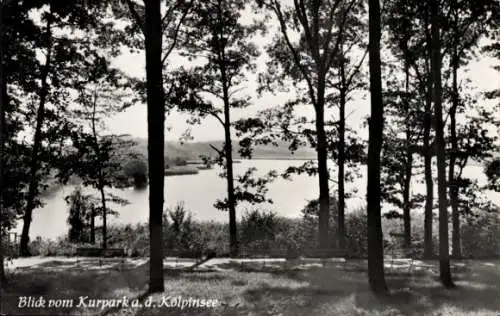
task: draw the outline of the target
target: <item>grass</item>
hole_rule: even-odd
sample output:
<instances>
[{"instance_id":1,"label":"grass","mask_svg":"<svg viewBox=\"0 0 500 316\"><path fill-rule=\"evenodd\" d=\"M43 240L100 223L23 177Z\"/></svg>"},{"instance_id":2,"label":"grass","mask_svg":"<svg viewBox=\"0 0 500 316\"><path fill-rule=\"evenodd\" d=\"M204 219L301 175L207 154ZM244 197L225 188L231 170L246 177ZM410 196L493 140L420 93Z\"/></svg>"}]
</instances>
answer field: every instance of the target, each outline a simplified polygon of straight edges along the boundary
<instances>
[{"instance_id":1,"label":"grass","mask_svg":"<svg viewBox=\"0 0 500 316\"><path fill-rule=\"evenodd\" d=\"M148 296L146 290L148 271L148 263L136 266L105 263L99 268L90 259L77 262L54 261L35 267L18 269L10 275L10 281L2 296L3 312L10 315L94 315L105 312L109 315L385 315L500 315L500 262L468 261L463 265L454 268L454 277L458 288L453 290L445 290L437 280L437 262L432 262L431 267L409 275L386 269L386 280L392 292L386 297L377 297L370 292L367 284L366 263L361 261L349 261L343 264L337 263L324 267L312 267L302 270L287 270L270 266L227 263L204 271L190 272L169 269L165 271L165 293ZM172 297L216 299L221 303L217 308L187 308L183 310L171 307L151 308L132 308L104 310L97 308L46 308L18 309L17 304L20 296L31 296L37 297L73 299L76 305L79 296L89 296L96 298L140 297L143 302L148 300L159 305L163 297Z\"/></svg>"}]
</instances>

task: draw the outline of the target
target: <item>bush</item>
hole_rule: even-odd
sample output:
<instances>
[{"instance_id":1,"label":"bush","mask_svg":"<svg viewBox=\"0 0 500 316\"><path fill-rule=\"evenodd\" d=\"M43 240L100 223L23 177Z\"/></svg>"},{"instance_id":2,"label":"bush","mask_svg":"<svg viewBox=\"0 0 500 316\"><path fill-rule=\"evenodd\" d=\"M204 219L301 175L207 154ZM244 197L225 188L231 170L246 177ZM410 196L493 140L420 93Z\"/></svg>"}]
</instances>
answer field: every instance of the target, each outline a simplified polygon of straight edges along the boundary
<instances>
[{"instance_id":1,"label":"bush","mask_svg":"<svg viewBox=\"0 0 500 316\"><path fill-rule=\"evenodd\" d=\"M309 248L309 249L318 247L319 219L319 200L315 199L310 201L301 211L302 215L302 219L303 229L301 229L301 233L305 236L304 244L302 244L300 248ZM330 242L329 246L335 248L337 244L337 227L336 223L338 214L338 205L336 197L330 197L329 231Z\"/></svg>"},{"instance_id":2,"label":"bush","mask_svg":"<svg viewBox=\"0 0 500 316\"><path fill-rule=\"evenodd\" d=\"M147 164L144 160L140 159L134 159L129 161L124 165L123 170L124 176L128 178L132 178L135 188L142 188L146 187L148 178L147 177L148 173L148 169Z\"/></svg>"},{"instance_id":3,"label":"bush","mask_svg":"<svg viewBox=\"0 0 500 316\"><path fill-rule=\"evenodd\" d=\"M17 243L12 242L8 237L8 235L4 235L0 240L1 243L2 241L2 249L5 261L6 260L7 260L19 257L19 244Z\"/></svg>"},{"instance_id":4,"label":"bush","mask_svg":"<svg viewBox=\"0 0 500 316\"><path fill-rule=\"evenodd\" d=\"M365 209L359 208L351 213L347 213L345 218L346 236L347 253L348 257L355 258L365 258L367 255L367 218Z\"/></svg>"},{"instance_id":5,"label":"bush","mask_svg":"<svg viewBox=\"0 0 500 316\"><path fill-rule=\"evenodd\" d=\"M149 232L148 225L142 224L137 224L134 228L130 225L118 226L112 226L108 227L108 246L111 248L123 248L129 257L144 257L149 256ZM102 236L95 236L98 237L102 240Z\"/></svg>"},{"instance_id":6,"label":"bush","mask_svg":"<svg viewBox=\"0 0 500 316\"><path fill-rule=\"evenodd\" d=\"M195 236L195 228L194 230L191 214L185 207L183 202L179 202L173 210L167 209L164 217L165 219L164 241L166 249L175 252L184 251L201 247L195 240L198 240Z\"/></svg>"},{"instance_id":7,"label":"bush","mask_svg":"<svg viewBox=\"0 0 500 316\"><path fill-rule=\"evenodd\" d=\"M89 196L82 194L82 190L81 187L77 187L66 199L66 202L69 206L69 215L67 221L70 227L68 233L68 237L70 241L76 243L81 242L86 239L89 239L85 235L84 229L87 223L86 223L85 219L89 217L90 209L90 205Z\"/></svg>"},{"instance_id":8,"label":"bush","mask_svg":"<svg viewBox=\"0 0 500 316\"><path fill-rule=\"evenodd\" d=\"M467 217L461 227L461 237L462 255L466 258L485 259L500 258L500 220L498 212L483 212L476 217L472 216Z\"/></svg>"},{"instance_id":9,"label":"bush","mask_svg":"<svg viewBox=\"0 0 500 316\"><path fill-rule=\"evenodd\" d=\"M75 255L77 246L64 237L61 237L56 240L46 240L38 238L31 242L29 246L31 252L33 256L71 256Z\"/></svg>"},{"instance_id":10,"label":"bush","mask_svg":"<svg viewBox=\"0 0 500 316\"><path fill-rule=\"evenodd\" d=\"M243 215L240 225L240 242L244 245L252 247L252 248L257 247L260 249L269 249L274 241L278 222L276 213L256 210L248 211Z\"/></svg>"},{"instance_id":11,"label":"bush","mask_svg":"<svg viewBox=\"0 0 500 316\"><path fill-rule=\"evenodd\" d=\"M253 210L245 213L238 225L240 248L243 252L247 249L254 251L258 249L263 256L269 249L287 249L290 256L304 255L307 251L317 247L318 220L317 215L317 204L309 203L303 211L303 217L294 219L279 217L273 212ZM219 256L227 255L229 251L229 228L227 223L207 222L199 222L192 219L191 214L182 203L178 203L173 209L166 209L164 216L164 256L198 257L213 251ZM477 218L470 216L463 218L462 231L462 252L466 258L496 258L500 256L500 220L496 212L482 212ZM108 228L109 239L108 246L112 248L125 248L129 256L149 256L149 231L147 223L133 226L112 226ZM346 214L346 238L349 258L367 258L367 232L366 209L360 208ZM39 239L32 241L30 245L34 255L54 256L73 255L78 245L73 245L65 238L61 238L56 241L46 241ZM402 232L402 221L398 219L391 219L382 218L382 225L386 246L396 250L402 246L402 238L389 236L389 232ZM413 249L417 250L416 258L423 253L423 213L413 212L412 217L412 237ZM433 228L434 252L438 250L438 237L437 221L434 221ZM331 222L332 236L332 245L335 244L335 217ZM392 255L387 248L386 255ZM336 214L335 209L331 212ZM13 250L18 251L16 246Z\"/></svg>"}]
</instances>

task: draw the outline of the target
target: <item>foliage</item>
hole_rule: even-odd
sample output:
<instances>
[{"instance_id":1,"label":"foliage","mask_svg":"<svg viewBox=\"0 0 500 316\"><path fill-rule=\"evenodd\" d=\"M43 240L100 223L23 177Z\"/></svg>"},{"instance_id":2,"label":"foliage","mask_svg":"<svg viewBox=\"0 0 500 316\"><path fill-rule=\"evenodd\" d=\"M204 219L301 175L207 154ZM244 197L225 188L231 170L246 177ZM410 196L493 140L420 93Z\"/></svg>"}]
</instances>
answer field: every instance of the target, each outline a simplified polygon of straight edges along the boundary
<instances>
[{"instance_id":1,"label":"foliage","mask_svg":"<svg viewBox=\"0 0 500 316\"><path fill-rule=\"evenodd\" d=\"M500 192L500 158L497 158L487 163L485 170L485 173L488 179L488 187L492 190L497 191L495 192Z\"/></svg>"},{"instance_id":2,"label":"foliage","mask_svg":"<svg viewBox=\"0 0 500 316\"><path fill-rule=\"evenodd\" d=\"M240 222L240 242L245 245L247 245L254 249L256 248L262 250L269 249L272 243L275 239L275 233L277 230L279 220L275 212L260 211L257 209L245 212Z\"/></svg>"},{"instance_id":3,"label":"foliage","mask_svg":"<svg viewBox=\"0 0 500 316\"><path fill-rule=\"evenodd\" d=\"M73 256L76 252L77 245L71 242L65 237L61 237L54 240L46 240L38 238L30 242L30 250L33 256Z\"/></svg>"},{"instance_id":4,"label":"foliage","mask_svg":"<svg viewBox=\"0 0 500 316\"><path fill-rule=\"evenodd\" d=\"M300 255L317 246L317 224L303 218L285 218L277 216L270 212L255 210L248 213L248 220L253 215L255 220L247 221L243 220L239 224L241 248L260 252L264 256L268 250L277 249L290 249ZM190 212L178 204L172 211L177 224L176 225L168 212L164 216L170 220L164 225L165 238L164 249L166 256L197 257L213 249L219 257L229 254L229 244L227 238L229 229L227 223L209 222L200 222L190 218ZM462 249L464 257L472 259L491 259L500 257L499 248L498 214L493 208L486 212L477 212L477 217L465 216L461 224L463 236ZM149 253L149 245L148 228L146 224L109 226L109 248L125 248L130 257L147 257ZM346 239L349 258L367 258L366 224L366 209L360 208L346 213ZM35 255L73 255L76 248L86 244L74 245L65 238L61 238L56 241L34 240L29 244ZM382 223L386 245L385 255L390 256L403 248L401 237L390 236L391 232L402 233L402 224L397 220L383 218ZM422 248L424 236L423 227L423 216L418 213L414 215L412 229L412 246L414 258L422 258L423 253ZM274 227L271 229L261 229L258 237L245 227L255 226L256 222L265 223L264 227ZM436 248L439 241L435 235L433 242ZM433 223L437 232L437 220Z\"/></svg>"},{"instance_id":5,"label":"foliage","mask_svg":"<svg viewBox=\"0 0 500 316\"><path fill-rule=\"evenodd\" d=\"M147 164L144 159L131 159L126 162L123 167L123 172L126 178L133 178L134 186L137 188L144 188L147 184L148 171Z\"/></svg>"},{"instance_id":6,"label":"foliage","mask_svg":"<svg viewBox=\"0 0 500 316\"><path fill-rule=\"evenodd\" d=\"M191 213L186 209L182 201L175 206L173 210L167 208L164 221L166 230L164 236L165 248L175 252L181 249L188 249L195 246L191 243L193 242L193 229Z\"/></svg>"},{"instance_id":7,"label":"foliage","mask_svg":"<svg viewBox=\"0 0 500 316\"><path fill-rule=\"evenodd\" d=\"M278 176L276 171L272 170L263 176L259 177L255 175L257 168L252 167L248 169L243 175L239 175L235 178L238 185L234 188L235 205L245 202L249 203L253 205L266 202L269 203L273 203L272 199L267 198L268 184L274 181ZM228 198L224 198L223 200L218 199L214 205L217 209L224 210L228 209ZM222 177L226 177L227 172L225 171L220 174Z\"/></svg>"},{"instance_id":8,"label":"foliage","mask_svg":"<svg viewBox=\"0 0 500 316\"><path fill-rule=\"evenodd\" d=\"M69 206L69 210L68 223L70 226L68 236L69 241L74 243L81 242L85 239L83 234L86 220L89 216L88 201L88 197L82 195L81 188L77 187L72 194L67 197L66 201Z\"/></svg>"},{"instance_id":9,"label":"foliage","mask_svg":"<svg viewBox=\"0 0 500 316\"><path fill-rule=\"evenodd\" d=\"M462 226L462 253L465 258L484 259L500 258L500 225L499 210L497 206L496 209L492 209L488 211L484 210L477 216L467 216Z\"/></svg>"}]
</instances>

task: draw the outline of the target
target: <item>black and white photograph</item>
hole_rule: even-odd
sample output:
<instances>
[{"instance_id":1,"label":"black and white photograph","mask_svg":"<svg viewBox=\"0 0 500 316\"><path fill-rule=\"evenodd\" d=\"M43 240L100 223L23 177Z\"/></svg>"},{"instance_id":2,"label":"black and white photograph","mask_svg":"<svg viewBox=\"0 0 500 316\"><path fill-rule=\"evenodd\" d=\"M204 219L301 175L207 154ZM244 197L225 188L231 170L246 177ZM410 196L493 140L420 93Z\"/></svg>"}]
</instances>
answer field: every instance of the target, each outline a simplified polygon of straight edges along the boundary
<instances>
[{"instance_id":1,"label":"black and white photograph","mask_svg":"<svg viewBox=\"0 0 500 316\"><path fill-rule=\"evenodd\" d=\"M500 316L500 0L0 0L0 315L44 315L103 316L107 315L304 316Z\"/></svg>"}]
</instances>

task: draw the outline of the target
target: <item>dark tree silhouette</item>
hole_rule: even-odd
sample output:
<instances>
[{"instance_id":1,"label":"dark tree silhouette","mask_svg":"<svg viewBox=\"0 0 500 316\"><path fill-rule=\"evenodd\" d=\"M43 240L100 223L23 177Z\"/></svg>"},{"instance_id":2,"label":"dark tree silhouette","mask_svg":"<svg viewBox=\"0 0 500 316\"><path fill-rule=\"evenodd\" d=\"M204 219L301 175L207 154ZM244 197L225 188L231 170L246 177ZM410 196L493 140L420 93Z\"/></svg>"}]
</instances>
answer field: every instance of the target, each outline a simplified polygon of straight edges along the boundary
<instances>
[{"instance_id":1,"label":"dark tree silhouette","mask_svg":"<svg viewBox=\"0 0 500 316\"><path fill-rule=\"evenodd\" d=\"M382 96L381 67L380 49L381 27L381 17L379 0L369 0L369 59L370 81L371 107L371 116L369 122L368 176L367 195L367 225L368 253L368 275L370 287L374 292L383 293L387 292L387 286L385 281L384 272L383 241L381 222L381 191L380 184L381 162L381 154L383 138L384 110Z\"/></svg>"},{"instance_id":2,"label":"dark tree silhouette","mask_svg":"<svg viewBox=\"0 0 500 316\"><path fill-rule=\"evenodd\" d=\"M49 11L45 17L46 22L45 31L45 35L46 47L44 47L46 59L45 58L45 63L42 67L40 77L41 86L39 94L39 101L36 118L35 129L33 140L33 147L30 168L30 182L28 190L27 203L23 219L23 226L20 243L20 256L29 256L30 254L28 247L29 239L29 231L32 218L32 213L35 207L35 200L38 189L38 179L37 172L39 168L39 153L41 149L42 141L42 129L45 118L45 108L50 87L47 79L48 79L51 68L52 58L53 53L52 24L54 19L54 15L52 11L52 5L49 5Z\"/></svg>"},{"instance_id":3,"label":"dark tree silhouette","mask_svg":"<svg viewBox=\"0 0 500 316\"><path fill-rule=\"evenodd\" d=\"M4 213L3 192L4 180L3 182L4 174L4 156L5 122L5 118L4 89L5 80L4 71L4 52L3 48L4 42L4 19L3 21L4 10L10 1L6 0L1 0L0 3L0 290L5 282L4 259L3 249L4 231Z\"/></svg>"},{"instance_id":4,"label":"dark tree silhouette","mask_svg":"<svg viewBox=\"0 0 500 316\"><path fill-rule=\"evenodd\" d=\"M446 168L446 159L444 133L444 126L442 108L442 91L441 68L442 63L441 56L441 42L439 17L440 7L438 0L432 0L430 5L431 13L432 58L431 65L434 87L433 91L434 105L436 141L438 180L439 218L439 250L440 272L440 279L444 286L449 287L454 287L451 273L449 252L448 229L448 210Z\"/></svg>"},{"instance_id":5,"label":"dark tree silhouette","mask_svg":"<svg viewBox=\"0 0 500 316\"><path fill-rule=\"evenodd\" d=\"M165 101L163 84L162 41L162 27L161 0L146 0L145 5L145 18L144 29L146 54L147 106L148 136L149 203L150 255L150 269L149 292L164 292L163 259L163 234L162 229L164 194L164 149L165 143L164 139L165 127Z\"/></svg>"}]
</instances>

